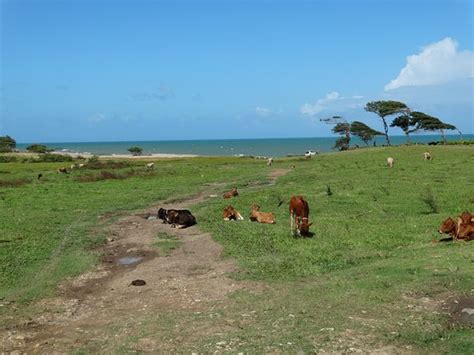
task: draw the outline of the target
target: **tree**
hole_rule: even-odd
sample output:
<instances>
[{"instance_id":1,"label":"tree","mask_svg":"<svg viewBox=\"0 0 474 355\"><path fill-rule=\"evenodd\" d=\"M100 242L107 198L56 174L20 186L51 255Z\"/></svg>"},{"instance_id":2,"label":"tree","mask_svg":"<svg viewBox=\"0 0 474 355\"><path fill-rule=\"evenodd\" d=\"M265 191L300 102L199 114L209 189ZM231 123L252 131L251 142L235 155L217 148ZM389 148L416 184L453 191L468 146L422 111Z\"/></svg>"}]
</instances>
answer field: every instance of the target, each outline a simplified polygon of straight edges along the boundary
<instances>
[{"instance_id":1,"label":"tree","mask_svg":"<svg viewBox=\"0 0 474 355\"><path fill-rule=\"evenodd\" d=\"M341 151L349 149L350 139L350 124L341 116L335 116L324 119L319 120L328 124L334 124L336 125L332 128L332 132L342 136L338 139L336 141L334 148L338 148Z\"/></svg>"},{"instance_id":2,"label":"tree","mask_svg":"<svg viewBox=\"0 0 474 355\"><path fill-rule=\"evenodd\" d=\"M3 136L0 136L0 152L10 152L14 149L16 148L16 141L11 137L7 135Z\"/></svg>"},{"instance_id":3,"label":"tree","mask_svg":"<svg viewBox=\"0 0 474 355\"><path fill-rule=\"evenodd\" d=\"M443 142L446 144L446 137L445 130L457 130L457 128L453 125L443 122L439 119L435 117L426 114L422 112L412 112L411 114L413 121L415 127L413 131L423 130L426 131L440 131L443 138Z\"/></svg>"},{"instance_id":4,"label":"tree","mask_svg":"<svg viewBox=\"0 0 474 355\"><path fill-rule=\"evenodd\" d=\"M390 140L388 134L388 126L385 117L400 113L405 113L409 112L409 109L404 103L396 101L373 101L367 103L365 109L366 111L375 113L381 118L383 122L386 141L389 146L391 145Z\"/></svg>"},{"instance_id":5,"label":"tree","mask_svg":"<svg viewBox=\"0 0 474 355\"><path fill-rule=\"evenodd\" d=\"M409 134L415 131L417 129L410 129L410 128L415 126L415 120L409 112L406 113L395 118L391 124L390 123L390 127L398 127L402 129L405 134L407 138L407 143L410 143L410 139Z\"/></svg>"},{"instance_id":6,"label":"tree","mask_svg":"<svg viewBox=\"0 0 474 355\"><path fill-rule=\"evenodd\" d=\"M368 146L369 141L373 139L377 136L380 135L384 135L384 133L375 130L368 126L364 123L359 121L353 121L350 125L350 133L355 136L357 136Z\"/></svg>"},{"instance_id":7,"label":"tree","mask_svg":"<svg viewBox=\"0 0 474 355\"><path fill-rule=\"evenodd\" d=\"M29 146L25 149L27 150L34 153L39 153L41 154L50 152L54 150L54 149L49 148L45 145L39 144L33 144Z\"/></svg>"},{"instance_id":8,"label":"tree","mask_svg":"<svg viewBox=\"0 0 474 355\"><path fill-rule=\"evenodd\" d=\"M128 151L134 156L140 156L142 154L143 150L143 149L137 146L133 146L133 147L128 148Z\"/></svg>"}]
</instances>

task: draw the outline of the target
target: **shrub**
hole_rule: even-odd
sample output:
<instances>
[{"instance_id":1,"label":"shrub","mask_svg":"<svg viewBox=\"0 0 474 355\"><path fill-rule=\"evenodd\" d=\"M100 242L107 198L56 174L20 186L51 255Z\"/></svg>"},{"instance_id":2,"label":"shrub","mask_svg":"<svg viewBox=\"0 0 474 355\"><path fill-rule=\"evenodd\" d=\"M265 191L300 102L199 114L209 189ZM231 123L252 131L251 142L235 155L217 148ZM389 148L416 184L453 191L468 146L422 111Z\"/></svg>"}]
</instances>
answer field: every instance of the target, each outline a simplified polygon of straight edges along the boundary
<instances>
[{"instance_id":1,"label":"shrub","mask_svg":"<svg viewBox=\"0 0 474 355\"><path fill-rule=\"evenodd\" d=\"M439 212L439 209L436 201L430 188L428 188L425 193L421 198L422 201L429 207L429 211L426 213L430 214L434 213L435 214Z\"/></svg>"},{"instance_id":2,"label":"shrub","mask_svg":"<svg viewBox=\"0 0 474 355\"><path fill-rule=\"evenodd\" d=\"M4 163L17 162L19 161L17 157L8 155L0 155L0 163Z\"/></svg>"},{"instance_id":3,"label":"shrub","mask_svg":"<svg viewBox=\"0 0 474 355\"><path fill-rule=\"evenodd\" d=\"M130 164L126 162L108 161L103 162L98 160L94 161L89 161L86 165L88 169L121 169L130 166Z\"/></svg>"},{"instance_id":4,"label":"shrub","mask_svg":"<svg viewBox=\"0 0 474 355\"><path fill-rule=\"evenodd\" d=\"M18 187L27 184L31 182L31 180L24 178L20 179L10 180L0 180L0 187Z\"/></svg>"},{"instance_id":5,"label":"shrub","mask_svg":"<svg viewBox=\"0 0 474 355\"><path fill-rule=\"evenodd\" d=\"M43 154L38 157L35 158L30 160L30 162L70 162L74 160L71 156L67 155L56 154L52 154L46 153L48 154Z\"/></svg>"},{"instance_id":6,"label":"shrub","mask_svg":"<svg viewBox=\"0 0 474 355\"><path fill-rule=\"evenodd\" d=\"M128 148L128 151L134 156L138 156L142 154L143 150L142 148L135 146Z\"/></svg>"},{"instance_id":7,"label":"shrub","mask_svg":"<svg viewBox=\"0 0 474 355\"><path fill-rule=\"evenodd\" d=\"M16 146L16 141L12 138L10 136L6 135L7 136L0 136L0 152L10 152L14 150Z\"/></svg>"},{"instance_id":8,"label":"shrub","mask_svg":"<svg viewBox=\"0 0 474 355\"><path fill-rule=\"evenodd\" d=\"M39 153L41 154L50 152L54 150L54 149L49 148L45 145L39 144L32 144L26 148L26 150L35 153Z\"/></svg>"}]
</instances>

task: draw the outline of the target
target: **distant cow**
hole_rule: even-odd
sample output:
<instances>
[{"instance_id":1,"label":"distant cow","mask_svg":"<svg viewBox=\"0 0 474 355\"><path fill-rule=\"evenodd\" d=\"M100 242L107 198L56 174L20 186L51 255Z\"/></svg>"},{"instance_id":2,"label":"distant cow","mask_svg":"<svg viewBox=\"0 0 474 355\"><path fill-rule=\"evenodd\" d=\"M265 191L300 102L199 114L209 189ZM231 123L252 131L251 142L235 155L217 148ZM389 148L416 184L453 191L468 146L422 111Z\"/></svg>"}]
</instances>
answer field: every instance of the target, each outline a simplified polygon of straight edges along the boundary
<instances>
[{"instance_id":1,"label":"distant cow","mask_svg":"<svg viewBox=\"0 0 474 355\"><path fill-rule=\"evenodd\" d=\"M196 219L189 210L181 210L171 209L165 210L167 209L160 208L158 211L158 217L163 220L163 223L171 224L173 228L186 228L195 224L196 224Z\"/></svg>"},{"instance_id":2,"label":"distant cow","mask_svg":"<svg viewBox=\"0 0 474 355\"><path fill-rule=\"evenodd\" d=\"M223 219L226 220L242 220L244 219L241 215L233 206L229 205L230 206L225 207L223 211Z\"/></svg>"},{"instance_id":3,"label":"distant cow","mask_svg":"<svg viewBox=\"0 0 474 355\"><path fill-rule=\"evenodd\" d=\"M297 234L303 236L310 236L309 227L313 224L309 222L309 206L306 200L301 196L293 196L290 201L289 207L290 215L290 226L292 234L293 235Z\"/></svg>"},{"instance_id":4,"label":"distant cow","mask_svg":"<svg viewBox=\"0 0 474 355\"><path fill-rule=\"evenodd\" d=\"M273 162L273 158L268 158L267 161L267 166L271 166Z\"/></svg>"},{"instance_id":5,"label":"distant cow","mask_svg":"<svg viewBox=\"0 0 474 355\"><path fill-rule=\"evenodd\" d=\"M432 154L431 156L430 152L425 152L424 151L423 156L424 161L432 160Z\"/></svg>"},{"instance_id":6,"label":"distant cow","mask_svg":"<svg viewBox=\"0 0 474 355\"><path fill-rule=\"evenodd\" d=\"M387 165L391 168L393 167L394 163L394 158L390 157L388 157L387 160Z\"/></svg>"},{"instance_id":7,"label":"distant cow","mask_svg":"<svg viewBox=\"0 0 474 355\"><path fill-rule=\"evenodd\" d=\"M260 206L256 204L253 204L250 216L250 221L255 221L259 223L270 224L276 224L275 219L273 213L261 212L259 211L260 207Z\"/></svg>"},{"instance_id":8,"label":"distant cow","mask_svg":"<svg viewBox=\"0 0 474 355\"><path fill-rule=\"evenodd\" d=\"M238 192L236 187L235 187L233 188L232 189L232 190L223 194L223 198L225 199L229 199L233 197L238 196Z\"/></svg>"},{"instance_id":9,"label":"distant cow","mask_svg":"<svg viewBox=\"0 0 474 355\"><path fill-rule=\"evenodd\" d=\"M37 180L40 180L42 177L43 176L42 173L39 173L37 177Z\"/></svg>"},{"instance_id":10,"label":"distant cow","mask_svg":"<svg viewBox=\"0 0 474 355\"><path fill-rule=\"evenodd\" d=\"M154 162L152 162L147 164L146 165L146 169L149 170L153 170L155 166Z\"/></svg>"},{"instance_id":11,"label":"distant cow","mask_svg":"<svg viewBox=\"0 0 474 355\"><path fill-rule=\"evenodd\" d=\"M61 173L68 174L68 172L67 168L63 167L61 167L57 169L57 173Z\"/></svg>"}]
</instances>

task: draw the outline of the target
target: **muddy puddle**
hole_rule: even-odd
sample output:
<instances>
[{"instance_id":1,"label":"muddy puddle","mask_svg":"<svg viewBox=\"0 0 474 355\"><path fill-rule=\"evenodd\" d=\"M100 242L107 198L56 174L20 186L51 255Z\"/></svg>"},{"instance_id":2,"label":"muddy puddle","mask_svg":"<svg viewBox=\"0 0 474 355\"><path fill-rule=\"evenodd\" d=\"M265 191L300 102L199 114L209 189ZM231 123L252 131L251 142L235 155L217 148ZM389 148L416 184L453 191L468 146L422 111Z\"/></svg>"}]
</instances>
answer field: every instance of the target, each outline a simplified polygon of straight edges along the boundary
<instances>
[{"instance_id":1,"label":"muddy puddle","mask_svg":"<svg viewBox=\"0 0 474 355\"><path fill-rule=\"evenodd\" d=\"M131 265L136 264L143 260L144 259L143 257L131 256L125 256L127 257L122 257L116 260L116 263L119 265Z\"/></svg>"}]
</instances>

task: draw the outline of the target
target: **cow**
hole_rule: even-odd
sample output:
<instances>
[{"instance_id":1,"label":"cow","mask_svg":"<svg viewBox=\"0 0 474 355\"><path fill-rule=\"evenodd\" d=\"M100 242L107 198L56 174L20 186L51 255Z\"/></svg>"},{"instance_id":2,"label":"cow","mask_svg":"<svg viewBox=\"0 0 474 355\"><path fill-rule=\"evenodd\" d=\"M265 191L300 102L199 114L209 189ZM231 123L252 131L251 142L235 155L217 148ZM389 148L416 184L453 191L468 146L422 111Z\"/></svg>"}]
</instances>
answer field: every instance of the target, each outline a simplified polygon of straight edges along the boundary
<instances>
[{"instance_id":1,"label":"cow","mask_svg":"<svg viewBox=\"0 0 474 355\"><path fill-rule=\"evenodd\" d=\"M231 198L239 195L236 187L232 188L232 190L223 194L223 198L225 199L229 199Z\"/></svg>"},{"instance_id":2,"label":"cow","mask_svg":"<svg viewBox=\"0 0 474 355\"><path fill-rule=\"evenodd\" d=\"M259 223L270 224L275 224L276 222L273 213L262 212L258 211L260 210L260 206L256 204L253 204L251 208L250 221L255 221Z\"/></svg>"},{"instance_id":3,"label":"cow","mask_svg":"<svg viewBox=\"0 0 474 355\"><path fill-rule=\"evenodd\" d=\"M292 196L290 200L289 208L290 214L290 226L292 235L305 236L310 236L309 227L313 224L309 222L309 206L306 200L301 196Z\"/></svg>"},{"instance_id":4,"label":"cow","mask_svg":"<svg viewBox=\"0 0 474 355\"><path fill-rule=\"evenodd\" d=\"M268 158L267 161L267 166L271 166L273 162L273 158Z\"/></svg>"},{"instance_id":5,"label":"cow","mask_svg":"<svg viewBox=\"0 0 474 355\"><path fill-rule=\"evenodd\" d=\"M158 211L158 218L163 220L163 223L171 224L172 227L175 228L178 226L178 228L186 228L196 224L196 219L189 210L166 209L160 208Z\"/></svg>"},{"instance_id":6,"label":"cow","mask_svg":"<svg viewBox=\"0 0 474 355\"><path fill-rule=\"evenodd\" d=\"M223 219L227 221L232 220L242 220L244 219L241 215L233 206L229 205L230 206L225 207L223 211Z\"/></svg>"},{"instance_id":7,"label":"cow","mask_svg":"<svg viewBox=\"0 0 474 355\"><path fill-rule=\"evenodd\" d=\"M474 215L468 212L464 212L458 217L456 221L453 218L449 217L442 223L438 231L441 234L447 234L453 237L453 241L459 239L470 240L474 240Z\"/></svg>"},{"instance_id":8,"label":"cow","mask_svg":"<svg viewBox=\"0 0 474 355\"><path fill-rule=\"evenodd\" d=\"M387 167L388 165L391 169L393 167L394 163L394 158L390 157L388 157L387 160Z\"/></svg>"},{"instance_id":9,"label":"cow","mask_svg":"<svg viewBox=\"0 0 474 355\"><path fill-rule=\"evenodd\" d=\"M85 165L86 164L82 163L78 165L79 168L83 168Z\"/></svg>"},{"instance_id":10,"label":"cow","mask_svg":"<svg viewBox=\"0 0 474 355\"><path fill-rule=\"evenodd\" d=\"M431 156L430 152L424 152L423 155L423 159L424 161L428 161L432 160L432 154Z\"/></svg>"},{"instance_id":11,"label":"cow","mask_svg":"<svg viewBox=\"0 0 474 355\"><path fill-rule=\"evenodd\" d=\"M68 172L67 168L63 167L61 167L57 169L57 173L61 173L68 174Z\"/></svg>"},{"instance_id":12,"label":"cow","mask_svg":"<svg viewBox=\"0 0 474 355\"><path fill-rule=\"evenodd\" d=\"M152 162L147 164L146 165L146 169L149 170L153 170L155 166L154 162Z\"/></svg>"},{"instance_id":13,"label":"cow","mask_svg":"<svg viewBox=\"0 0 474 355\"><path fill-rule=\"evenodd\" d=\"M37 177L37 180L40 180L42 177L43 176L42 173L39 173Z\"/></svg>"}]
</instances>

